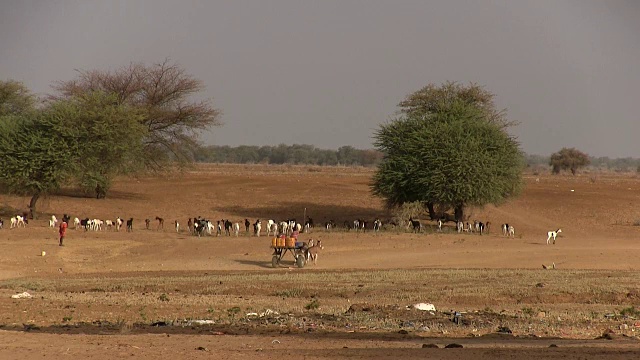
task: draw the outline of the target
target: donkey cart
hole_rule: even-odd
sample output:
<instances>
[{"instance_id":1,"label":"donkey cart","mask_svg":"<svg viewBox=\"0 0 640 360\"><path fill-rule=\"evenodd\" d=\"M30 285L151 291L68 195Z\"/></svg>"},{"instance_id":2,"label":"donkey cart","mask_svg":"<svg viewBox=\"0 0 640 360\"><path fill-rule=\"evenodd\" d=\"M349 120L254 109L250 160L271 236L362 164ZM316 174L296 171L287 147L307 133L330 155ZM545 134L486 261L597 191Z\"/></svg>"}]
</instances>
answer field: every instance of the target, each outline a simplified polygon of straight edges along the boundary
<instances>
[{"instance_id":1,"label":"donkey cart","mask_svg":"<svg viewBox=\"0 0 640 360\"><path fill-rule=\"evenodd\" d=\"M281 261L284 256L288 252L292 254L294 258L296 266L300 268L304 267L306 263L305 255L302 246L270 246L274 250L272 258L272 267L279 267Z\"/></svg>"}]
</instances>

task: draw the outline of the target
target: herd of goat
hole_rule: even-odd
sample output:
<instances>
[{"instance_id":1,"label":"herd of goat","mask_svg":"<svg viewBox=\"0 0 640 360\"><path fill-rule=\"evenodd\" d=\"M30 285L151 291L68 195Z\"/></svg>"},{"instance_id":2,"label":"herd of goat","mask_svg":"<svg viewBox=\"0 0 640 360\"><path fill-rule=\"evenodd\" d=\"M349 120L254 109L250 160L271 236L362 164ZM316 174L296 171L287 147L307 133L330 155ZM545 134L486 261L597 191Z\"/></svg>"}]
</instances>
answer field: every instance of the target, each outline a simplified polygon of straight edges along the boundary
<instances>
[{"instance_id":1,"label":"herd of goat","mask_svg":"<svg viewBox=\"0 0 640 360\"><path fill-rule=\"evenodd\" d=\"M258 219L254 222L244 219L244 230L247 235L261 236L264 230L266 236L277 236L281 234L291 235L295 232L308 232L314 228L314 220L308 216L303 225L294 219L289 219L282 221L266 220L263 228L263 221ZM200 217L188 218L186 229L190 234L200 236L208 235L212 236L231 235L239 236L241 228L241 223L223 219L214 222ZM375 219L370 228L367 220L357 219L353 221L345 220L342 228L347 231L365 232L371 230L378 232L384 228L399 229L405 228L417 233L424 231L427 227L419 221L411 217L404 224L393 221L387 222L388 226L383 227L383 223L379 218ZM119 217L114 220L106 220L86 218L82 219L75 217L73 221L73 229L83 229L87 231L113 230L118 231L124 226L127 232L132 232L134 219L130 218L126 220ZM491 222L474 221L474 223L458 221L455 225L455 230L459 233L476 233L481 235L490 231ZM10 228L26 227L28 223L27 213L20 215L16 215L10 219ZM154 221L156 230L164 230L164 218L156 216L154 220L145 219L145 229L150 230ZM507 224L501 224L502 236L515 237L515 229L513 225ZM555 243L557 235L563 230L558 229L547 233L546 244ZM338 228L333 220L328 220L323 226L325 231L331 231ZM444 220L437 220L435 226L437 232L443 232ZM53 214L49 220L49 227L56 227L58 223L57 217ZM174 223L174 230L179 233L182 227L177 219ZM4 228L4 221L0 218L0 229ZM62 217L71 219L66 214Z\"/></svg>"}]
</instances>

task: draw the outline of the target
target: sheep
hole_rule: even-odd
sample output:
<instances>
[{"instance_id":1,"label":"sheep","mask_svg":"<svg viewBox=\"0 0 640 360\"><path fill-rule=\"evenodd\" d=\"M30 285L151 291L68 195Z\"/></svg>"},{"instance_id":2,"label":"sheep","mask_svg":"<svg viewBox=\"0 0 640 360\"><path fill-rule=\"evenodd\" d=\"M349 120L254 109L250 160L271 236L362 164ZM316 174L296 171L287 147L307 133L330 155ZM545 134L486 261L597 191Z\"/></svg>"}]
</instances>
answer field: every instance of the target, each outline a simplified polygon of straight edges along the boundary
<instances>
[{"instance_id":1,"label":"sheep","mask_svg":"<svg viewBox=\"0 0 640 360\"><path fill-rule=\"evenodd\" d=\"M50 220L49 221L49 227L55 228L57 224L58 220L55 215L52 215Z\"/></svg>"},{"instance_id":2,"label":"sheep","mask_svg":"<svg viewBox=\"0 0 640 360\"><path fill-rule=\"evenodd\" d=\"M174 225L176 232L177 233L179 233L180 224L179 224L178 220L175 220Z\"/></svg>"},{"instance_id":3,"label":"sheep","mask_svg":"<svg viewBox=\"0 0 640 360\"><path fill-rule=\"evenodd\" d=\"M547 246L549 243L550 245L550 240L553 239L553 244L557 243L556 242L556 238L559 233L563 231L560 229L555 230L557 231L549 231L548 233L548 237L546 241Z\"/></svg>"},{"instance_id":4,"label":"sheep","mask_svg":"<svg viewBox=\"0 0 640 360\"><path fill-rule=\"evenodd\" d=\"M155 219L156 220L158 221L157 229L156 229L157 231L162 229L163 231L164 227L164 219L160 217L156 216Z\"/></svg>"}]
</instances>

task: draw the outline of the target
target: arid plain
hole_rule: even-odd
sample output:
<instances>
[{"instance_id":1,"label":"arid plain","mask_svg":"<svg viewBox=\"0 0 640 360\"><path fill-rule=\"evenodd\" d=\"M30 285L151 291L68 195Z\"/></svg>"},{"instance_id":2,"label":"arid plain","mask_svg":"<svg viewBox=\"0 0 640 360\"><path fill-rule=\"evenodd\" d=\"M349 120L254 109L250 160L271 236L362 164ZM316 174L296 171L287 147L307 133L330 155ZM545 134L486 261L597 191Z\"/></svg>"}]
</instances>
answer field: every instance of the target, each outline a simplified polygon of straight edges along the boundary
<instances>
[{"instance_id":1,"label":"arid plain","mask_svg":"<svg viewBox=\"0 0 640 360\"><path fill-rule=\"evenodd\" d=\"M179 174L118 180L106 199L81 198L70 191L41 200L42 215L24 228L9 229L10 209L23 210L29 199L21 197L0 196L6 228L0 230L0 328L0 359L61 358L69 355L100 360L123 356L139 358L202 358L217 355L227 358L279 358L286 356L313 358L452 358L545 358L558 357L638 358L640 341L640 225L640 180L635 174L595 172L560 176L526 174L523 195L500 206L470 210L471 218L493 224L485 235L456 233L449 222L442 233L435 231L435 223L422 219L427 231L416 235L403 228L357 233L340 228L345 220L381 218L385 223L391 216L369 190L372 168L244 165L198 165L195 169ZM324 245L317 263L298 269L287 255L279 268L271 268L270 237L244 234L244 225L239 237L192 236L185 230L188 217L200 216L212 220L229 219L235 222L295 218L301 222L305 213L313 218L317 227L300 239L321 239ZM133 232L69 230L64 248L57 245L57 229L48 228L48 215L61 217L63 213L80 218L134 218ZM515 226L515 238L502 237L499 225L506 222ZM546 245L546 232L562 228L555 245ZM144 219L165 218L164 229L157 230L157 221L145 230ZM415 303L434 303L435 313L411 308ZM331 219L340 227L328 233L321 225ZM442 349L447 343L461 343L464 349ZM25 291L33 297L25 299L10 298ZM450 321L454 312L462 313L459 324ZM422 348L422 344L437 344L441 349ZM178 234L172 225L176 219L182 226ZM543 269L542 265L555 264L555 269Z\"/></svg>"}]
</instances>

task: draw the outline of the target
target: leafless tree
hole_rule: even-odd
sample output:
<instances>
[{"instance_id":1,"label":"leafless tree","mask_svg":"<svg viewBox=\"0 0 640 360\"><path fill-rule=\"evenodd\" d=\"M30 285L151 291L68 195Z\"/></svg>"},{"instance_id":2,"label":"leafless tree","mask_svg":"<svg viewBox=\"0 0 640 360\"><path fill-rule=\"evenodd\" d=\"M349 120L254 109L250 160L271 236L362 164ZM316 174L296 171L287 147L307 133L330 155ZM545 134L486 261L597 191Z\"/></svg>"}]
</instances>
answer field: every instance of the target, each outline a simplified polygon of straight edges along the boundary
<instances>
[{"instance_id":1,"label":"leafless tree","mask_svg":"<svg viewBox=\"0 0 640 360\"><path fill-rule=\"evenodd\" d=\"M143 124L148 128L148 133L144 140L145 162L149 168L160 168L168 160L175 160L183 164L193 159L193 150L198 146L198 133L211 127L221 125L220 119L221 111L213 107L210 100L194 101L192 97L205 89L203 83L187 73L181 66L166 61L148 66L140 63L133 63L113 71L91 70L77 70L78 74L76 79L55 83L54 88L57 92L51 99L66 98L93 91L100 91L116 94L119 102L144 110Z\"/></svg>"}]
</instances>

